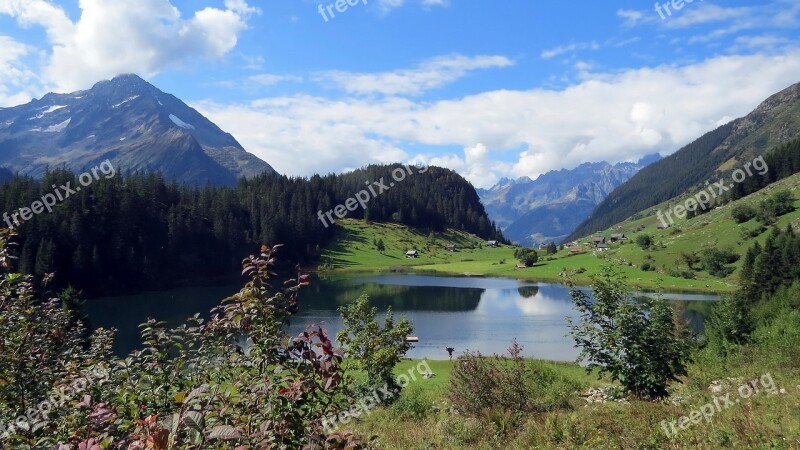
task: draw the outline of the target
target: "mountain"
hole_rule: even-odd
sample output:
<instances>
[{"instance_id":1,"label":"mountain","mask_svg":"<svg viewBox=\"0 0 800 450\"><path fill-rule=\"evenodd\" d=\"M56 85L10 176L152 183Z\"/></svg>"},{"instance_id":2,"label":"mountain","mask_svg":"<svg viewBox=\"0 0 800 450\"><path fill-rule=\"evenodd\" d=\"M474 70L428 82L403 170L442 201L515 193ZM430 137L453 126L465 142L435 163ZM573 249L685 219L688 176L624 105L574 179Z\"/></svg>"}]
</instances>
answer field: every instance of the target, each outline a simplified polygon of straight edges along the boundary
<instances>
[{"instance_id":1,"label":"mountain","mask_svg":"<svg viewBox=\"0 0 800 450\"><path fill-rule=\"evenodd\" d=\"M800 136L800 82L768 98L747 116L735 120L708 133L671 155L645 168L609 195L586 220L568 238L576 239L623 221L639 212L678 196L687 191L699 190L705 181L714 182L774 147L787 143Z\"/></svg>"},{"instance_id":2,"label":"mountain","mask_svg":"<svg viewBox=\"0 0 800 450\"><path fill-rule=\"evenodd\" d=\"M49 93L40 99L21 106L0 109L0 165L18 173L39 177L49 168L63 167L79 172L108 158L122 173L160 171L167 179L195 185L233 185L241 177L250 178L264 172L274 172L271 166L245 150L234 138L176 97L161 91L136 75L121 75L109 81L101 81L89 90L66 94Z\"/></svg>"},{"instance_id":3,"label":"mountain","mask_svg":"<svg viewBox=\"0 0 800 450\"><path fill-rule=\"evenodd\" d=\"M651 155L635 163L621 163L614 165L604 162L583 164L572 170L564 169L543 174L535 180L525 177L516 180L502 179L491 189L477 191L490 217L503 232L506 238L530 246L543 242L560 241L569 234L589 216L595 208L611 192L630 178L645 166L660 159L660 155Z\"/></svg>"}]
</instances>

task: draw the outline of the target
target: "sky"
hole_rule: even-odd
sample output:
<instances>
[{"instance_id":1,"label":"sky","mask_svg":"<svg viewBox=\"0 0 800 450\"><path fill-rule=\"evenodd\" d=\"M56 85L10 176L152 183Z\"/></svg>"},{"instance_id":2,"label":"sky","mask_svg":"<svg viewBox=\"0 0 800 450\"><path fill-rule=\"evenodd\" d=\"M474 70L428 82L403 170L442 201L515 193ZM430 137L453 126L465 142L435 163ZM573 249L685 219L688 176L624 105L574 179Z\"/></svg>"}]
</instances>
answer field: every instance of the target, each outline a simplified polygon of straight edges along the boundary
<instances>
[{"instance_id":1,"label":"sky","mask_svg":"<svg viewBox=\"0 0 800 450\"><path fill-rule=\"evenodd\" d=\"M589 162L634 161L650 153L670 154L716 127L750 112L768 97L800 80L800 0L684 1L442 0L338 0L299 0L0 0L0 108L18 105L49 92L73 92L123 73L135 73L194 107L281 173L294 176L343 172L375 163L425 163L454 169L478 187L490 187L502 177L528 177Z\"/></svg>"}]
</instances>

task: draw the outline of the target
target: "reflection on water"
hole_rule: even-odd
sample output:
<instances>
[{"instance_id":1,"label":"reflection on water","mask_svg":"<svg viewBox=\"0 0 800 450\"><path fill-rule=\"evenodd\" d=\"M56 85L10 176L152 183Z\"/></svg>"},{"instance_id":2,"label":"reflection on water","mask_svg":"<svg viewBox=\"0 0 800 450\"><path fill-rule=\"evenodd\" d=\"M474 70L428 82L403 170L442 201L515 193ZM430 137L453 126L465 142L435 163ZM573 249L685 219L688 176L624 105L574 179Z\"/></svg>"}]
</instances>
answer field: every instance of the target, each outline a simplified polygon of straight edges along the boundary
<instances>
[{"instance_id":1,"label":"reflection on water","mask_svg":"<svg viewBox=\"0 0 800 450\"><path fill-rule=\"evenodd\" d=\"M364 294L369 295L373 305L384 311L390 306L397 315L406 315L413 323L419 340L410 353L411 357L447 358L446 347L454 347L457 354L469 349L487 354L505 352L514 337L523 345L526 356L557 360L574 360L578 353L567 333L566 317L577 317L566 286L554 284L523 282L511 279L442 277L410 275L383 275L357 278L317 279L308 287L301 290L301 306L299 314L294 317L289 328L291 333L298 333L311 323L320 323L334 335L342 328L338 307ZM151 316L175 326L197 311L205 314L223 298L237 291L239 285L214 288L193 288L93 300L87 303L87 311L93 326L114 327L119 330L115 350L119 353L124 353L140 345L137 325ZM693 300L680 302L687 308L684 315L696 330L702 329L704 317L708 314L709 301L718 297L674 294L672 298Z\"/></svg>"}]
</instances>

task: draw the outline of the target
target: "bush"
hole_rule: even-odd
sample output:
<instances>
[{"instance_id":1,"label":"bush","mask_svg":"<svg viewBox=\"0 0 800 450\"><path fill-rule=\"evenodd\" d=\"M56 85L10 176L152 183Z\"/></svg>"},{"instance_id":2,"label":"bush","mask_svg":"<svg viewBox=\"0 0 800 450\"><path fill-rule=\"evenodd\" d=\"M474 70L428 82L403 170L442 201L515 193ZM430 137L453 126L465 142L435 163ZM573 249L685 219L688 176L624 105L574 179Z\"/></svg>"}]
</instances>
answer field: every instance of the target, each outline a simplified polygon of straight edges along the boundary
<instances>
[{"instance_id":1,"label":"bush","mask_svg":"<svg viewBox=\"0 0 800 450\"><path fill-rule=\"evenodd\" d=\"M737 205L732 208L731 213L731 217L739 224L746 222L756 217L756 210L748 205Z\"/></svg>"},{"instance_id":2,"label":"bush","mask_svg":"<svg viewBox=\"0 0 800 450\"><path fill-rule=\"evenodd\" d=\"M484 417L492 411L509 411L521 413L542 412L568 407L571 395L579 388L577 384L536 362L525 360L521 355L522 348L514 340L507 356L484 357L479 353L467 352L456 360L452 373L447 395L453 406L459 413L475 417Z\"/></svg>"},{"instance_id":3,"label":"bush","mask_svg":"<svg viewBox=\"0 0 800 450\"><path fill-rule=\"evenodd\" d=\"M397 417L407 420L423 420L429 416L435 409L434 403L424 395L421 388L417 385L412 385L405 389L401 395L392 406L392 410Z\"/></svg>"},{"instance_id":4,"label":"bush","mask_svg":"<svg viewBox=\"0 0 800 450\"><path fill-rule=\"evenodd\" d=\"M632 299L621 272L610 266L604 266L592 284L593 299L580 289L574 288L571 292L573 302L581 317L578 323L569 318L571 334L581 351L578 362L587 362L588 372L598 367L600 375L610 374L613 381L619 381L628 392L641 398L660 398L668 395L668 384L674 381L680 382L679 376L686 375L686 365L690 360L691 340L685 329L675 322L675 310L665 300L646 297L638 300Z\"/></svg>"},{"instance_id":5,"label":"bush","mask_svg":"<svg viewBox=\"0 0 800 450\"><path fill-rule=\"evenodd\" d=\"M709 346L721 356L726 356L730 351L730 347L746 344L749 340L754 327L754 323L748 309L743 296L739 295L727 295L714 304L710 320L706 323L706 335Z\"/></svg>"},{"instance_id":6,"label":"bush","mask_svg":"<svg viewBox=\"0 0 800 450\"><path fill-rule=\"evenodd\" d=\"M731 274L735 269L728 265L734 263L739 259L739 255L729 249L708 248L702 251L700 258L704 269L710 274L717 277L723 278Z\"/></svg>"},{"instance_id":7,"label":"bush","mask_svg":"<svg viewBox=\"0 0 800 450\"><path fill-rule=\"evenodd\" d=\"M770 224L774 223L776 219L790 212L794 211L794 199L790 191L779 191L760 203L757 215L758 220L765 224Z\"/></svg>"},{"instance_id":8,"label":"bush","mask_svg":"<svg viewBox=\"0 0 800 450\"><path fill-rule=\"evenodd\" d=\"M692 280L696 279L696 276L694 272L688 271L674 270L670 270L669 275L676 278L682 278Z\"/></svg>"},{"instance_id":9,"label":"bush","mask_svg":"<svg viewBox=\"0 0 800 450\"><path fill-rule=\"evenodd\" d=\"M653 242L652 236L645 234L641 234L637 236L635 241L637 245L639 245L643 250L647 250L648 249L652 246Z\"/></svg>"},{"instance_id":10,"label":"bush","mask_svg":"<svg viewBox=\"0 0 800 450\"><path fill-rule=\"evenodd\" d=\"M539 261L538 253L533 249L522 247L515 250L514 257L516 258L527 267L531 267Z\"/></svg>"}]
</instances>

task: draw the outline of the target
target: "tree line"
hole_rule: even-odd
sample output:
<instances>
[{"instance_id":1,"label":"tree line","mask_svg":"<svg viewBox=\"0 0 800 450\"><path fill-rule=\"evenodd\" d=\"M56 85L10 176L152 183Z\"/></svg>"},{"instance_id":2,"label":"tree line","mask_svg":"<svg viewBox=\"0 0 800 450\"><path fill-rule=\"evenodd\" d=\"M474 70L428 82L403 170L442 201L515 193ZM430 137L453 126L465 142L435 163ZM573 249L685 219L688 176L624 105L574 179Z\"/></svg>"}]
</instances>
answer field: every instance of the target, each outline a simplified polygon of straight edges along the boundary
<instances>
[{"instance_id":1,"label":"tree line","mask_svg":"<svg viewBox=\"0 0 800 450\"><path fill-rule=\"evenodd\" d=\"M91 296L163 289L190 284L236 281L241 259L264 244L283 243L282 255L288 266L313 263L324 246L334 238L335 227L326 227L318 220L317 212L330 210L363 189L366 183L383 179L388 184L399 165L374 165L345 174L304 178L267 174L248 180L241 180L236 187L190 187L165 180L160 174L129 174L100 180L72 196L49 213L44 213L17 227L17 267L20 272L38 276L55 271L57 284L75 286ZM348 212L348 217L374 221L391 221L425 230L461 229L487 239L504 239L487 215L474 189L465 179L450 170L432 167L424 173L415 173L369 201L366 208ZM30 204L58 186L75 180L75 174L63 169L51 170L41 179L17 175L0 187L0 206L9 213Z\"/></svg>"}]
</instances>

